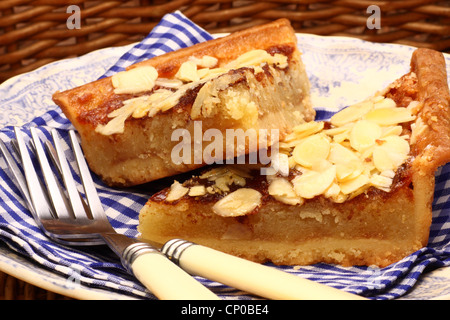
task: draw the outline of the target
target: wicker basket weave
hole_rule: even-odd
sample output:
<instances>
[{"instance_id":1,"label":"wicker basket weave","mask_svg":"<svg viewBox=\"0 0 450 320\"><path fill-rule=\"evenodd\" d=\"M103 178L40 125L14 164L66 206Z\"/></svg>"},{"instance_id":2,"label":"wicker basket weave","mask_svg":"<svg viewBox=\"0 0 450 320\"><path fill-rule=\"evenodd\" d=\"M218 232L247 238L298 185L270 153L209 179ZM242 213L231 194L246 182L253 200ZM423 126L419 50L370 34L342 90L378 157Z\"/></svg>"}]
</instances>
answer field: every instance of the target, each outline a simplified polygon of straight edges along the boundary
<instances>
[{"instance_id":1,"label":"wicker basket weave","mask_svg":"<svg viewBox=\"0 0 450 320\"><path fill-rule=\"evenodd\" d=\"M70 298L64 296L32 285L0 271L0 300L66 300Z\"/></svg>"},{"instance_id":2,"label":"wicker basket weave","mask_svg":"<svg viewBox=\"0 0 450 320\"><path fill-rule=\"evenodd\" d=\"M397 0L393 1L375 0L303 0L241 1L219 0L175 0L169 1L151 0L114 1L54 0L1 0L0 5L0 83L14 75L29 71L55 60L84 54L93 50L110 46L119 46L140 40L155 26L164 14L178 10L210 32L229 32L270 21L282 17L290 19L296 31L324 35L351 36L377 42L391 42L428 47L442 51L450 51L450 1L424 0ZM381 11L380 29L367 28L367 22L373 13L366 9L375 4ZM69 29L68 20L73 14L73 10L67 13L69 5L76 5L80 10L80 29Z\"/></svg>"},{"instance_id":3,"label":"wicker basket weave","mask_svg":"<svg viewBox=\"0 0 450 320\"><path fill-rule=\"evenodd\" d=\"M230 32L282 18L288 18L297 32L325 35L334 35L355 37L376 42L387 42L405 44L450 52L450 1L424 0L397 0L393 1L371 0L303 0L241 1L219 0L181 0L163 1L153 0L113 1L55 0L1 0L0 5L0 83L12 76L26 72L53 61L69 57L78 56L100 48L124 45L141 40L159 21L164 14L179 10L196 23L212 33ZM61 296L33 286L0 271L0 299L28 299L43 300L66 299ZM67 23L73 12L67 10L70 5L76 5L81 11L80 29L69 29ZM381 12L380 28L369 28L367 23L373 12L367 9L372 5L376 5Z\"/></svg>"}]
</instances>

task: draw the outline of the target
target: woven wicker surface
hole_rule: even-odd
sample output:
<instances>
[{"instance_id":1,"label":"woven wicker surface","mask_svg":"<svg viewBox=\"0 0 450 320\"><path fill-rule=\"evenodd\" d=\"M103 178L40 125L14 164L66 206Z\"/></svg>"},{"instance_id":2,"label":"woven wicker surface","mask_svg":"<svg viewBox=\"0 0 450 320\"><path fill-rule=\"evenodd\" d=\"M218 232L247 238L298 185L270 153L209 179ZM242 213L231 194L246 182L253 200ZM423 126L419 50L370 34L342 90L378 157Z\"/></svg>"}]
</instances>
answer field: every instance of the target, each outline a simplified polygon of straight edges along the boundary
<instances>
[{"instance_id":1,"label":"woven wicker surface","mask_svg":"<svg viewBox=\"0 0 450 320\"><path fill-rule=\"evenodd\" d=\"M442 51L450 51L450 1L434 0L400 0L392 1L370 0L303 0L241 1L219 0L174 0L170 1L146 0L119 1L49 0L1 0L0 5L0 82L14 75L35 69L40 66L59 59L80 55L100 48L123 45L140 40L151 30L164 14L177 10L181 11L188 17L211 32L229 32L270 21L282 17L290 19L296 31L324 35L350 36L378 42L391 42L429 47ZM367 28L367 21L374 12L367 10L370 5L378 6L381 16L380 29ZM70 29L67 24L72 25L74 10L67 13L69 5L76 5L80 10L80 29Z\"/></svg>"},{"instance_id":2,"label":"woven wicker surface","mask_svg":"<svg viewBox=\"0 0 450 320\"><path fill-rule=\"evenodd\" d=\"M69 298L55 293L32 285L0 271L0 300L66 300L71 298Z\"/></svg>"},{"instance_id":3,"label":"woven wicker surface","mask_svg":"<svg viewBox=\"0 0 450 320\"><path fill-rule=\"evenodd\" d=\"M12 76L26 72L53 61L69 57L77 56L101 48L124 45L141 40L159 21L164 14L178 10L211 33L230 32L271 21L280 18L288 18L297 32L317 34L356 37L370 41L398 43L450 52L450 1L422 0L400 0L392 1L370 0L304 0L240 1L218 0L174 0L170 1L146 0L121 1L45 0L1 0L0 5L0 83ZM0 300L13 299L53 300L67 298L31 285L6 274L0 271ZM67 12L69 5L76 5L80 10L80 29L70 29L67 23L74 11ZM367 11L370 5L376 5L381 12L380 28L368 28L367 21L375 11Z\"/></svg>"}]
</instances>

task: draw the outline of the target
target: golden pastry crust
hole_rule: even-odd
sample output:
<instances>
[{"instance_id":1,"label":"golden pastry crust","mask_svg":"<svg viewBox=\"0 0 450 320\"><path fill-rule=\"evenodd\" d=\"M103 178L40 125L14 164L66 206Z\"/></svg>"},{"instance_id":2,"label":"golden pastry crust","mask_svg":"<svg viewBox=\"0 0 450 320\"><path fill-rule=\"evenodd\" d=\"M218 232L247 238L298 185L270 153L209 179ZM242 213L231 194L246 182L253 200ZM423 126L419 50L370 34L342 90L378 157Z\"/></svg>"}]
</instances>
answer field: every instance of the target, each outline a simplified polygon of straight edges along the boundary
<instances>
[{"instance_id":1,"label":"golden pastry crust","mask_svg":"<svg viewBox=\"0 0 450 320\"><path fill-rule=\"evenodd\" d=\"M414 162L415 170L424 174L428 174L433 173L440 166L448 162L450 158L450 97L444 58L442 53L428 49L418 49L413 54L411 64L411 70L417 74L418 82L418 99L424 104L418 115L419 119L416 122L417 129L420 135L420 139L417 139L415 145L416 161Z\"/></svg>"},{"instance_id":2,"label":"golden pastry crust","mask_svg":"<svg viewBox=\"0 0 450 320\"><path fill-rule=\"evenodd\" d=\"M234 33L226 37L205 42L141 62L129 67L129 71L140 70L145 67L154 68L158 75L158 79L172 79L184 64L193 58L212 57L216 62L217 69L223 68L247 52L255 50L263 50L271 56L283 56L287 58L287 66L272 65L268 63L261 69L242 67L236 70L227 70L208 82L211 91L205 94L214 94L214 104L198 103L198 95L206 85L202 82L187 89L169 108L165 107L151 116L130 116L124 120L122 133L118 130L107 133L102 128L112 123L112 114L119 114L114 120L121 117L124 106L135 98L150 96L156 92L170 94L180 89L167 88L162 85L155 85L150 92L132 93L118 93L111 77L101 79L67 91L54 93L53 98L80 134L82 146L91 169L111 186L128 186L140 184L191 170L205 165L204 161L199 163L193 160L188 163L174 163L171 158L171 152L179 142L172 139L173 132L177 129L185 129L194 137L194 121L202 121L202 135L206 130L213 128L225 133L226 129L241 129L246 130L277 129L281 138L295 125L314 118L315 113L311 106L309 95L309 82L297 46L295 33L287 20L282 19L269 24ZM250 145L234 146L234 155L251 152ZM193 106L204 108L193 116Z\"/></svg>"},{"instance_id":3,"label":"golden pastry crust","mask_svg":"<svg viewBox=\"0 0 450 320\"><path fill-rule=\"evenodd\" d=\"M299 201L297 195L289 195L289 188L277 193L270 190L272 181L256 172L242 171L245 167L220 167L221 175L211 172L165 189L151 197L141 212L139 228L143 238L161 242L177 237L186 239L258 262L271 261L276 264L301 265L323 262L345 265L376 265L382 267L397 261L426 245L428 240L434 189L434 174L437 168L450 160L449 150L450 128L448 124L449 114L449 93L444 60L441 53L425 49L418 49L413 54L410 72L394 82L380 94L386 101L376 98L377 102L390 103L395 100L396 108L413 113L414 120L404 119L404 123L383 130L391 132L397 131L397 138L403 137L408 143L408 156L395 171L391 184L384 186L369 183L342 198L335 193L333 198L327 192ZM304 174L291 170L288 179L281 177L280 187ZM254 192L241 191L244 196L229 197L235 190L252 189L260 194L259 198L254 196ZM384 171L375 175L383 181L388 177ZM221 200L228 197L236 203L227 203L218 205ZM381 146L387 142L381 138L375 142ZM248 209L244 214L236 213L244 207ZM194 186L196 191L191 196L190 191ZM199 185L206 188L199 193ZM168 201L168 196L175 200Z\"/></svg>"}]
</instances>

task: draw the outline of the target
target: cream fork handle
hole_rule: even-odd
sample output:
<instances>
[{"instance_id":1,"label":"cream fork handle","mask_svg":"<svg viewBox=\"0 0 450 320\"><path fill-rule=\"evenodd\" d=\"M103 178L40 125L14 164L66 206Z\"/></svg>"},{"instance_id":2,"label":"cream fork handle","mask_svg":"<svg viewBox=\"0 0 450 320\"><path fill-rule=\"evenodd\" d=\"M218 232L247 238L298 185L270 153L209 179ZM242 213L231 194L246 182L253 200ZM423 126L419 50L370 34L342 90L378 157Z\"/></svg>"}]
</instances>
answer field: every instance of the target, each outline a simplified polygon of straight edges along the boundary
<instances>
[{"instance_id":1,"label":"cream fork handle","mask_svg":"<svg viewBox=\"0 0 450 320\"><path fill-rule=\"evenodd\" d=\"M162 251L177 262L183 269L192 274L204 277L262 297L277 300L355 300L365 299L363 297L356 295L328 286L284 272L274 268L255 263L206 247L182 240L175 239L168 242L163 246Z\"/></svg>"},{"instance_id":2,"label":"cream fork handle","mask_svg":"<svg viewBox=\"0 0 450 320\"><path fill-rule=\"evenodd\" d=\"M148 289L158 298L162 300L216 300L220 298L189 274L174 263L165 255L150 244L131 239L124 235L114 232L105 232L100 235L105 242L121 259L122 265L131 273Z\"/></svg>"},{"instance_id":3,"label":"cream fork handle","mask_svg":"<svg viewBox=\"0 0 450 320\"><path fill-rule=\"evenodd\" d=\"M215 300L219 299L218 297L190 275L184 271L164 256L158 252L143 254L136 258L131 265L134 274L138 280L160 299L165 300Z\"/></svg>"}]
</instances>

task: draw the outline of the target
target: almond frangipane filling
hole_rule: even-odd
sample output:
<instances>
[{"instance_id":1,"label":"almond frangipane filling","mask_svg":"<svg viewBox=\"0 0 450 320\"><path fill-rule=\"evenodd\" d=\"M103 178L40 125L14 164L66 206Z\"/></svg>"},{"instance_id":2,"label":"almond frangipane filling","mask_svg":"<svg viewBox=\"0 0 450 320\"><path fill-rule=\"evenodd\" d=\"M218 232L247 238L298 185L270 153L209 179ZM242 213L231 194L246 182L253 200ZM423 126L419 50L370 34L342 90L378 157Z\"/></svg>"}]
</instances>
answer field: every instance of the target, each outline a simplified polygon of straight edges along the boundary
<instances>
[{"instance_id":1,"label":"almond frangipane filling","mask_svg":"<svg viewBox=\"0 0 450 320\"><path fill-rule=\"evenodd\" d=\"M185 196L200 197L209 194L221 194L213 206L214 213L223 216L237 216L249 214L262 203L262 193L266 193L277 201L294 206L301 205L306 201L317 196L322 196L336 203L341 203L363 193L372 187L389 193L398 168L404 164L410 156L410 130L404 130L403 125L415 120L415 115L418 109L418 101L413 101L406 107L398 107L393 99L378 95L346 108L332 116L329 122L319 121L308 122L295 127L292 131L279 145L280 149L279 158L284 158L289 165L289 174L278 173L266 176L267 190L253 189L246 185L247 179L254 178L244 167L224 166L212 169L203 174L198 181L209 181L208 185L188 183L184 187L178 182L174 182L165 201L178 200ZM197 191L200 185L202 192ZM185 189L180 192L180 186ZM236 187L230 190L231 185Z\"/></svg>"}]
</instances>

